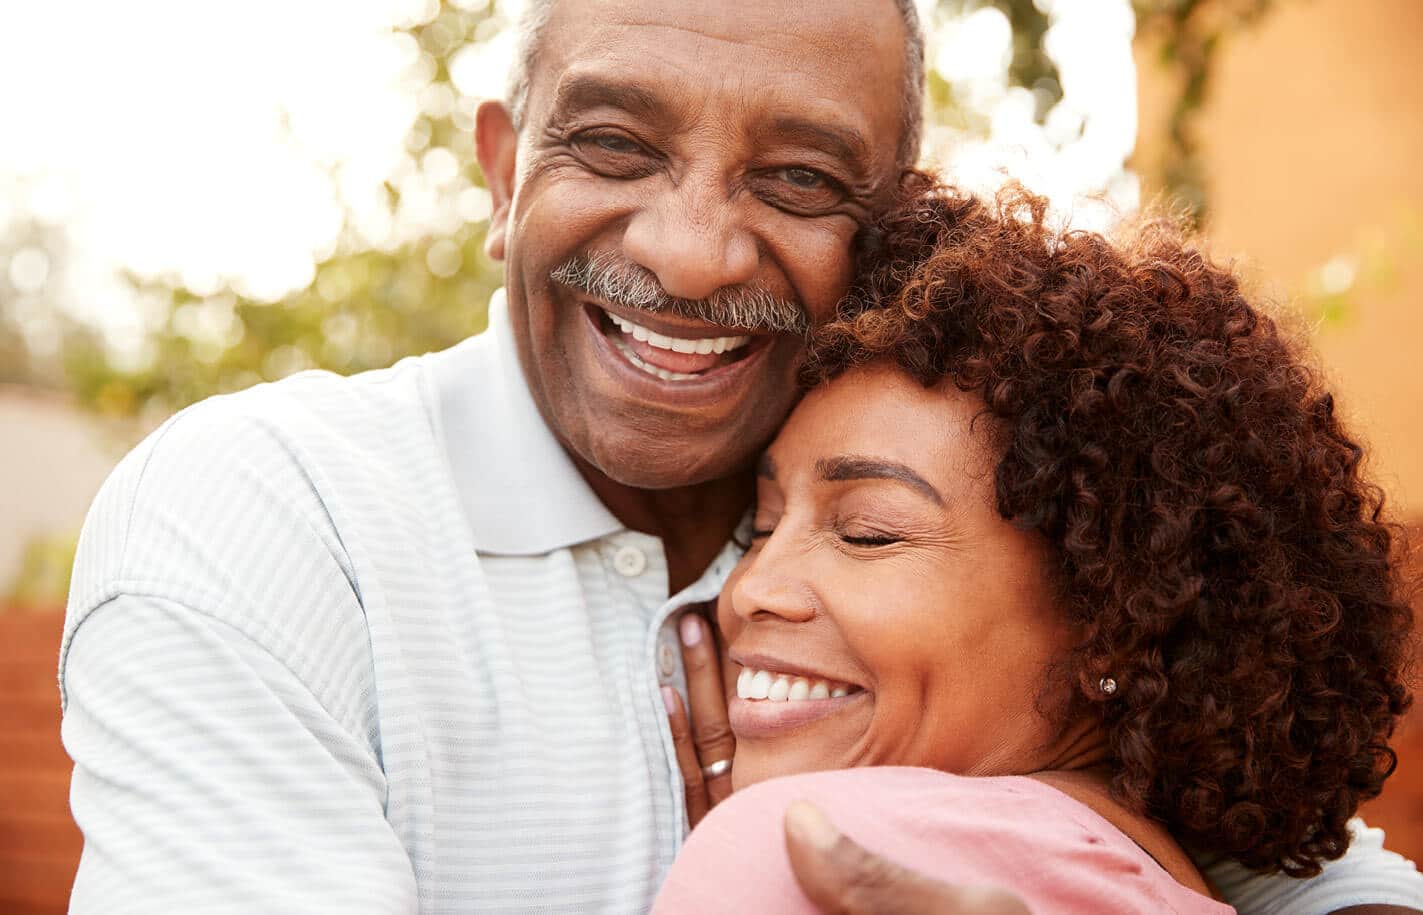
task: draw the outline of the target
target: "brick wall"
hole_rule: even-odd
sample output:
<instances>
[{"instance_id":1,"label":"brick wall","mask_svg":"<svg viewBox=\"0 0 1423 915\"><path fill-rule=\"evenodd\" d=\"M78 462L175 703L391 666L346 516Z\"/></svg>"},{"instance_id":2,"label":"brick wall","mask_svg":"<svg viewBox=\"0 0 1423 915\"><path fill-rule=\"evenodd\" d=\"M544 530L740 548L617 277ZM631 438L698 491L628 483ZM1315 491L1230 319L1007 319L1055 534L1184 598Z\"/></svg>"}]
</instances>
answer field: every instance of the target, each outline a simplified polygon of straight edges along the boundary
<instances>
[{"instance_id":1,"label":"brick wall","mask_svg":"<svg viewBox=\"0 0 1423 915\"><path fill-rule=\"evenodd\" d=\"M71 763L61 747L59 736L59 697L56 685L56 661L63 616L59 613L0 612L0 911L10 915L48 915L66 912L68 895L81 847L81 835L69 815L68 792Z\"/></svg>"}]
</instances>

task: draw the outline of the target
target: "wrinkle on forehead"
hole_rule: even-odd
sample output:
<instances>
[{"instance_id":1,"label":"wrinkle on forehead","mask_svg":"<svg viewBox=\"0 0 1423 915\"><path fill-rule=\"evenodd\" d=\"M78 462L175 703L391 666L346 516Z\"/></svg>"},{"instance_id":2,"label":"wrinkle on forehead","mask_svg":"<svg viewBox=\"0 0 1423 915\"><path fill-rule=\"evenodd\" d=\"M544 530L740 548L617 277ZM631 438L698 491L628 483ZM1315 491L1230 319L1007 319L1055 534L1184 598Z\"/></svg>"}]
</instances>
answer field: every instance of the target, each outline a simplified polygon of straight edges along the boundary
<instances>
[{"instance_id":1,"label":"wrinkle on forehead","mask_svg":"<svg viewBox=\"0 0 1423 915\"><path fill-rule=\"evenodd\" d=\"M559 70L578 57L616 58L632 31L665 35L646 41L639 54L652 53L670 65L708 75L707 64L716 64L715 71L728 80L746 76L745 62L729 63L729 58L750 52L760 59L755 71L805 75L808 52L812 50L825 62L821 76L848 89L863 87L882 77L887 100L899 101L908 36L897 6L890 0L881 0L882 14L867 16L865 0L850 0L837 4L815 0L785 4L770 0L664 4L605 3L594 0L566 0L556 5L545 39L546 46L562 45L562 61L546 60L544 65ZM882 60L889 66L881 68L870 63ZM885 29L884 18L893 24Z\"/></svg>"}]
</instances>

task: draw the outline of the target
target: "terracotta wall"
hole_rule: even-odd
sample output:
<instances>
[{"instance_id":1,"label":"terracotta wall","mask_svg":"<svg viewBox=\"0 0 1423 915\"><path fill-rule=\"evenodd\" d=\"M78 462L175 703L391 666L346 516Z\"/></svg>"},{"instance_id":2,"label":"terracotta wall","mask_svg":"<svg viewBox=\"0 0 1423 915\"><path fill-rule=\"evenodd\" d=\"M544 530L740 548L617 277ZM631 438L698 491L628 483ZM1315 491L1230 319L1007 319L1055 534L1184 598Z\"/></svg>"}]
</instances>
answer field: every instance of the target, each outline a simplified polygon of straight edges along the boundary
<instances>
[{"instance_id":1,"label":"terracotta wall","mask_svg":"<svg viewBox=\"0 0 1423 915\"><path fill-rule=\"evenodd\" d=\"M81 848L81 837L69 814L68 793L71 764L59 741L59 698L56 683L56 664L63 617L59 612L32 614L0 609L0 911L10 915L49 915L64 912Z\"/></svg>"},{"instance_id":2,"label":"terracotta wall","mask_svg":"<svg viewBox=\"0 0 1423 915\"><path fill-rule=\"evenodd\" d=\"M1268 16L1251 30L1231 36L1223 43L1212 91L1199 123L1211 209L1207 233L1218 252L1241 259L1252 274L1308 325L1344 411L1372 447L1372 464L1404 519L1423 519L1423 373L1417 369L1423 341L1423 80L1418 80L1418 54L1423 45L1423 4L1415 0L1276 0ZM1147 200L1157 193L1171 76L1159 65L1156 46L1138 41L1140 147L1134 158ZM1343 310L1328 320L1308 294L1322 267L1335 259L1358 268Z\"/></svg>"}]
</instances>

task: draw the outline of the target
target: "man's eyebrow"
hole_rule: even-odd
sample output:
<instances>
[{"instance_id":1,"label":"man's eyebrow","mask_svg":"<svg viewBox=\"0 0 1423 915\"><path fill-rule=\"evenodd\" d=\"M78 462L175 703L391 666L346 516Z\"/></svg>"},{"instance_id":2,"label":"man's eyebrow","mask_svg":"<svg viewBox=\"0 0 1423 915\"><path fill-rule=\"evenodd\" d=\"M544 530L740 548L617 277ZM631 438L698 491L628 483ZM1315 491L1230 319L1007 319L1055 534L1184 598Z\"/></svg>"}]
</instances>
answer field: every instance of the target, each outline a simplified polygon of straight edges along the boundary
<instances>
[{"instance_id":1,"label":"man's eyebrow","mask_svg":"<svg viewBox=\"0 0 1423 915\"><path fill-rule=\"evenodd\" d=\"M591 74L574 74L557 86L553 109L562 114L603 106L617 108L645 118L651 118L665 112L665 107L658 96L643 86Z\"/></svg>"},{"instance_id":2,"label":"man's eyebrow","mask_svg":"<svg viewBox=\"0 0 1423 915\"><path fill-rule=\"evenodd\" d=\"M870 479L883 479L903 483L940 506L944 505L944 499L935 487L908 466L895 461L852 455L817 460L816 467L821 479L830 482Z\"/></svg>"},{"instance_id":3,"label":"man's eyebrow","mask_svg":"<svg viewBox=\"0 0 1423 915\"><path fill-rule=\"evenodd\" d=\"M871 158L870 145L864 135L853 127L827 124L792 116L777 116L770 122L770 132L774 137L799 142L819 148L848 163L865 168Z\"/></svg>"},{"instance_id":4,"label":"man's eyebrow","mask_svg":"<svg viewBox=\"0 0 1423 915\"><path fill-rule=\"evenodd\" d=\"M768 453L763 453L757 463L756 469L756 473L759 478L770 480L776 479L774 462Z\"/></svg>"}]
</instances>

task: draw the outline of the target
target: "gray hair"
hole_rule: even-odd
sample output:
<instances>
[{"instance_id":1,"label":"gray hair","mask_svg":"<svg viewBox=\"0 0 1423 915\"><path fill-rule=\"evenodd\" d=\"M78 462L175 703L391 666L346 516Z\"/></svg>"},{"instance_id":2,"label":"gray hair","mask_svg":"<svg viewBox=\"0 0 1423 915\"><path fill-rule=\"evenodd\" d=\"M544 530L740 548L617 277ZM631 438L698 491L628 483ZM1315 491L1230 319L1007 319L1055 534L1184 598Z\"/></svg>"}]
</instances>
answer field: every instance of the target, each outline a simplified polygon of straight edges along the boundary
<instances>
[{"instance_id":1,"label":"gray hair","mask_svg":"<svg viewBox=\"0 0 1423 915\"><path fill-rule=\"evenodd\" d=\"M746 286L727 286L719 288L704 299L690 300L668 295L652 272L625 258L599 252L592 255L576 255L554 269L549 277L611 304L653 313L668 313L726 327L769 332L804 334L808 326L807 314L797 303L780 297L762 288Z\"/></svg>"},{"instance_id":2,"label":"gray hair","mask_svg":"<svg viewBox=\"0 0 1423 915\"><path fill-rule=\"evenodd\" d=\"M922 133L925 87L925 39L915 0L894 0L906 28L906 50L904 66L904 83L901 102L902 128L897 155L900 165L911 166L918 162ZM507 101L515 129L522 130L529 92L543 30L550 19L555 0L526 0L518 25L515 57L509 80Z\"/></svg>"}]
</instances>

